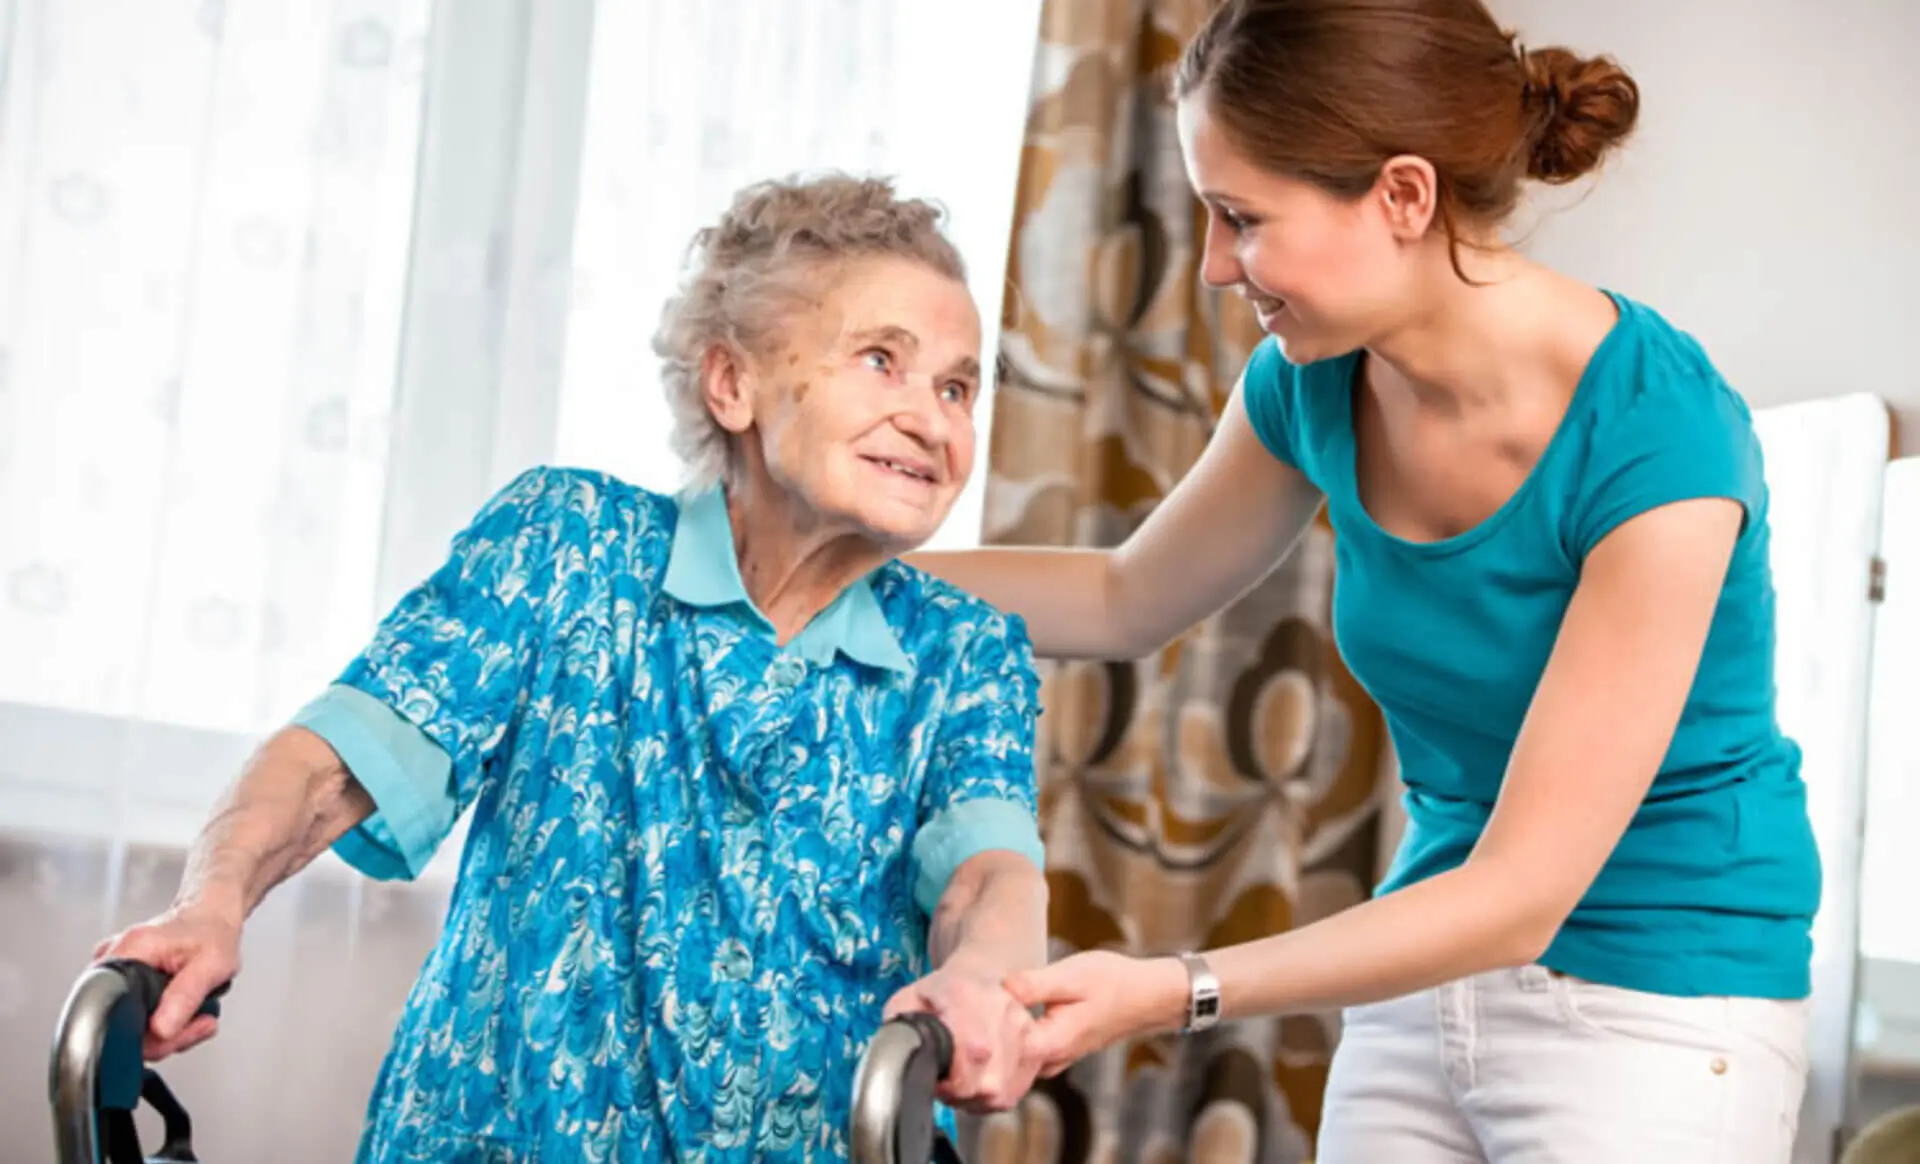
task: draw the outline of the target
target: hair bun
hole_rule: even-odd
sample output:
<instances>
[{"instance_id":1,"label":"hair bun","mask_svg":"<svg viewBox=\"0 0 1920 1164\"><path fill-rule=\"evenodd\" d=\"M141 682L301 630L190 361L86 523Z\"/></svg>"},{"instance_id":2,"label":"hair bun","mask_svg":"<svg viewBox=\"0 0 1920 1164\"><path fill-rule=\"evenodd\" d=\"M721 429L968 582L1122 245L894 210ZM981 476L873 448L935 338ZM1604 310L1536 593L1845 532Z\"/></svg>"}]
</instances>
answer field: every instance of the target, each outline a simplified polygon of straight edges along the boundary
<instances>
[{"instance_id":1,"label":"hair bun","mask_svg":"<svg viewBox=\"0 0 1920 1164\"><path fill-rule=\"evenodd\" d=\"M1535 110L1535 128L1531 136L1527 176L1552 184L1571 182L1595 170L1607 152L1625 139L1635 127L1639 106L1639 91L1634 79L1609 57L1583 58L1562 47L1522 50L1521 61L1526 80L1525 99Z\"/></svg>"}]
</instances>

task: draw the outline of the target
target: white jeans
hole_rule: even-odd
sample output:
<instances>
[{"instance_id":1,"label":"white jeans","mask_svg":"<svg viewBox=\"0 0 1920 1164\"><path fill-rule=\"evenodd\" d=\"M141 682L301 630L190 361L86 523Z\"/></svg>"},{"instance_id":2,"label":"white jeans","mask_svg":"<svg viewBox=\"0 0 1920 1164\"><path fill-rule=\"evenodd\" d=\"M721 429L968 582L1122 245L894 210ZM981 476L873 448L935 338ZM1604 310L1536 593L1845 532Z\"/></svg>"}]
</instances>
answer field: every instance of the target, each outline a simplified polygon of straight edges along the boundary
<instances>
[{"instance_id":1,"label":"white jeans","mask_svg":"<svg viewBox=\"0 0 1920 1164\"><path fill-rule=\"evenodd\" d=\"M1587 982L1535 966L1484 974L1411 996L1348 1010L1330 1071L1316 1164L1678 1164L1774 1164L1790 1158L1806 1076L1807 1004L1746 998L1682 998L1649 994Z\"/></svg>"}]
</instances>

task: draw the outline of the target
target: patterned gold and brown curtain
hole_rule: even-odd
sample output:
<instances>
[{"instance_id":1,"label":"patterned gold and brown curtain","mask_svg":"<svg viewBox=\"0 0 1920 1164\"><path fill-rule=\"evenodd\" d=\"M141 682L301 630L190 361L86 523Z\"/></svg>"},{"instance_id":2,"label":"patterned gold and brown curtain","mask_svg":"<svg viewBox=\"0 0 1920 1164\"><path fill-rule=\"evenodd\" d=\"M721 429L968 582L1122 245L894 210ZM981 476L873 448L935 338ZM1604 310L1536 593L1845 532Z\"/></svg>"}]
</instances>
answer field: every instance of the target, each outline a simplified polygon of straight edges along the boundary
<instances>
[{"instance_id":1,"label":"patterned gold and brown curtain","mask_svg":"<svg viewBox=\"0 0 1920 1164\"><path fill-rule=\"evenodd\" d=\"M1056 955L1101 946L1148 954L1228 944L1281 931L1361 900L1374 880L1382 830L1379 775L1386 747L1380 716L1339 662L1328 629L1333 557L1330 532L1321 525L1265 584L1155 657L1133 663L1048 665L1040 764ZM1208 292L1197 276L1204 215L1185 180L1164 79L1212 0L1045 0L1011 251L1003 352L1006 366L993 416L985 540L1001 544L1114 545L1133 529L1196 459L1259 331L1240 299ZM967 1125L967 1158L991 1164L1097 1161L1300 1161L1310 1159L1336 1015L1241 1022L1191 1040L1157 1040L1111 1050L1042 1085L1019 1111Z\"/></svg>"}]
</instances>

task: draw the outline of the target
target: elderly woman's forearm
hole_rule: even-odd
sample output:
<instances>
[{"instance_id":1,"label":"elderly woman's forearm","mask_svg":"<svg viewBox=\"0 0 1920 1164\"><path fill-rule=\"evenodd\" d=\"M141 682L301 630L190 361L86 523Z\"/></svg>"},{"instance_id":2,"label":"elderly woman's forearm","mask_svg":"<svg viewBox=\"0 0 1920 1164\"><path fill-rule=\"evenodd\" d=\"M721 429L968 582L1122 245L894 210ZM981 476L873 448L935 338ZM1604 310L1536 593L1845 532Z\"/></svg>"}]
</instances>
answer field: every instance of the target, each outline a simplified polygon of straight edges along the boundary
<instances>
[{"instance_id":1,"label":"elderly woman's forearm","mask_svg":"<svg viewBox=\"0 0 1920 1164\"><path fill-rule=\"evenodd\" d=\"M936 967L957 959L999 975L1046 964L1048 890L1043 873L1024 857L1008 852L993 851L976 856L961 866L938 904L931 928L929 950Z\"/></svg>"},{"instance_id":2,"label":"elderly woman's forearm","mask_svg":"<svg viewBox=\"0 0 1920 1164\"><path fill-rule=\"evenodd\" d=\"M274 887L304 867L375 810L370 796L325 742L303 728L287 728L270 737L250 759L242 774L223 794L191 850L175 905L215 911L238 925Z\"/></svg>"}]
</instances>

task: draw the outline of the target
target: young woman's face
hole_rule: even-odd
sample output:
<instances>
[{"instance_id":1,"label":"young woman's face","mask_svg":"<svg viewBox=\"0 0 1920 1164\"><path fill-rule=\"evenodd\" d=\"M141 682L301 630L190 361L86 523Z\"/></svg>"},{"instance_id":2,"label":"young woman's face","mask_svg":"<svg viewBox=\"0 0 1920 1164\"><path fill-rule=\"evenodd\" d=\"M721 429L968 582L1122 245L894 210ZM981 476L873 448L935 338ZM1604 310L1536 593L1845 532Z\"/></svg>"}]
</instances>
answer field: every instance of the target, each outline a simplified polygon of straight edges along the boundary
<instances>
[{"instance_id":1,"label":"young woman's face","mask_svg":"<svg viewBox=\"0 0 1920 1164\"><path fill-rule=\"evenodd\" d=\"M1342 355L1370 344L1387 328L1405 301L1412 273L1406 249L1377 190L1354 201L1338 199L1310 183L1270 173L1241 154L1212 113L1203 91L1180 102L1177 122L1189 180L1209 212L1201 274L1208 285L1236 290L1256 309L1262 328L1277 338L1290 362L1307 363Z\"/></svg>"}]
</instances>

